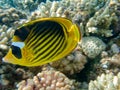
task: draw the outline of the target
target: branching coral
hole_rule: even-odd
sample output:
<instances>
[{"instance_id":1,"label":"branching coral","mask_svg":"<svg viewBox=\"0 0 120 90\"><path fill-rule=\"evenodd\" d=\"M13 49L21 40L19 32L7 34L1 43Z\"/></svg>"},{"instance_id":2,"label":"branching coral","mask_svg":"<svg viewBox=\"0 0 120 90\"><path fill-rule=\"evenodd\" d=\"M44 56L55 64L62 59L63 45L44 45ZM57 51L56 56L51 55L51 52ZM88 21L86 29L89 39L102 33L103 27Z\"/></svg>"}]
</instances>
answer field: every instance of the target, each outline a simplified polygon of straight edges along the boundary
<instances>
[{"instance_id":1,"label":"branching coral","mask_svg":"<svg viewBox=\"0 0 120 90\"><path fill-rule=\"evenodd\" d=\"M14 33L15 30L13 28L9 28L5 25L4 25L0 27L0 57L3 57L7 52L9 48L8 43L12 37Z\"/></svg>"},{"instance_id":2,"label":"branching coral","mask_svg":"<svg viewBox=\"0 0 120 90\"><path fill-rule=\"evenodd\" d=\"M19 21L21 19L26 19L27 17L25 13L21 12L20 11L15 9L16 8L10 8L6 9L0 9L0 23L1 25L6 24L6 25L11 26L13 25L15 21Z\"/></svg>"},{"instance_id":3,"label":"branching coral","mask_svg":"<svg viewBox=\"0 0 120 90\"><path fill-rule=\"evenodd\" d=\"M13 7L19 10L26 12L27 13L31 13L29 12L35 10L40 2L42 2L42 0L3 0L1 1L0 2L0 6L3 8L9 8Z\"/></svg>"},{"instance_id":4,"label":"branching coral","mask_svg":"<svg viewBox=\"0 0 120 90\"><path fill-rule=\"evenodd\" d=\"M39 5L38 6L37 10L31 13L30 19L33 19L45 17L66 17L70 19L74 22L80 25L81 30L85 33L85 35L95 34L100 36L103 37L108 37L113 36L114 29L113 27L118 21L118 16L116 15L118 3L118 0L67 0L63 0L61 1L52 1L54 2L47 1L46 3L42 3Z\"/></svg>"},{"instance_id":5,"label":"branching coral","mask_svg":"<svg viewBox=\"0 0 120 90\"><path fill-rule=\"evenodd\" d=\"M116 15L117 8L116 10L118 3L118 1L116 0L107 0L105 6L100 9L96 12L95 12L94 16L90 18L86 25L86 34L90 34L91 33L96 34L107 37L113 36L113 32L112 34L113 30L113 27L110 27L115 24L113 23L117 23L118 19L118 18Z\"/></svg>"},{"instance_id":6,"label":"branching coral","mask_svg":"<svg viewBox=\"0 0 120 90\"><path fill-rule=\"evenodd\" d=\"M115 75L112 73L107 74L103 74L100 76L98 76L96 80L90 82L89 85L89 90L120 90L120 72L116 75Z\"/></svg>"},{"instance_id":7,"label":"branching coral","mask_svg":"<svg viewBox=\"0 0 120 90\"><path fill-rule=\"evenodd\" d=\"M74 14L76 13L71 11L71 9L74 9L75 4L70 2L71 1L52 1L54 2L47 1L46 3L42 3L40 4L35 12L32 12L32 16L29 18L34 19L42 17L68 17L68 18L73 15L71 14L74 13Z\"/></svg>"},{"instance_id":8,"label":"branching coral","mask_svg":"<svg viewBox=\"0 0 120 90\"><path fill-rule=\"evenodd\" d=\"M32 19L36 18L45 17L66 17L72 19L73 17L73 21L77 21L76 20L78 21L86 19L86 16L91 16L89 15L93 13L91 12L94 12L101 8L104 5L105 1L105 0L100 1L102 0L68 0L56 1L50 2L49 0L45 3L41 3L38 7L36 11L32 13L32 17L31 17Z\"/></svg>"},{"instance_id":9,"label":"branching coral","mask_svg":"<svg viewBox=\"0 0 120 90\"><path fill-rule=\"evenodd\" d=\"M28 79L25 81L26 80L21 81L18 85L18 90L34 90L32 89L37 90L69 90L74 89L74 86L72 85L73 83L72 81L68 79L65 75L58 71L51 70L49 71L42 71L40 74L39 72L36 76L35 75L33 79Z\"/></svg>"}]
</instances>

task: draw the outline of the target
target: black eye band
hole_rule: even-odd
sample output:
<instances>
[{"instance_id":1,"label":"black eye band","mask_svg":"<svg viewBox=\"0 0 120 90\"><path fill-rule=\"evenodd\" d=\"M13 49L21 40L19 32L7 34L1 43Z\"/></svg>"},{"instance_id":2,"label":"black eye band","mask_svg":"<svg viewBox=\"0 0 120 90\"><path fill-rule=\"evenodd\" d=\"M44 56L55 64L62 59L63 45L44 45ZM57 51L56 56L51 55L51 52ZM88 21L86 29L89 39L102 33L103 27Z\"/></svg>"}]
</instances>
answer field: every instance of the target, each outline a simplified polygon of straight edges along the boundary
<instances>
[{"instance_id":1,"label":"black eye band","mask_svg":"<svg viewBox=\"0 0 120 90\"><path fill-rule=\"evenodd\" d=\"M12 50L12 53L15 57L19 59L22 58L21 49L18 47L13 45L11 46Z\"/></svg>"}]
</instances>

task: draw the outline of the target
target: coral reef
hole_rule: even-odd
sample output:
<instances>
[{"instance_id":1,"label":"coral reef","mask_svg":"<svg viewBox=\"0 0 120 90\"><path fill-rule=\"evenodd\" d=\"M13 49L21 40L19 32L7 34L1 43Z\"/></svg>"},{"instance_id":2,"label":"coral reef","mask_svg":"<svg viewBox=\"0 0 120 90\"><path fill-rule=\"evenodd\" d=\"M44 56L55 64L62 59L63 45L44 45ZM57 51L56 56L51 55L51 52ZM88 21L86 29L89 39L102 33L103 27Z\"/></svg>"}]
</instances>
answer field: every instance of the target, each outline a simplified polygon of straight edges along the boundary
<instances>
[{"instance_id":1,"label":"coral reef","mask_svg":"<svg viewBox=\"0 0 120 90\"><path fill-rule=\"evenodd\" d=\"M77 73L79 73L84 67L84 66L87 62L86 56L84 56L80 51L78 46L73 52L64 58L60 60L53 62L50 63L50 65L59 71L60 71L65 74L67 75L71 75Z\"/></svg>"},{"instance_id":2,"label":"coral reef","mask_svg":"<svg viewBox=\"0 0 120 90\"><path fill-rule=\"evenodd\" d=\"M111 57L107 55L103 58L101 59L101 63L103 66L104 68L106 65L106 68L111 66L109 65L113 65L117 66L115 67L120 66L120 53L116 54L115 54Z\"/></svg>"},{"instance_id":3,"label":"coral reef","mask_svg":"<svg viewBox=\"0 0 120 90\"><path fill-rule=\"evenodd\" d=\"M15 21L19 21L21 19L26 19L27 17L25 13L21 12L18 10L14 8L10 8L6 9L0 9L0 23L1 25L5 24L9 26L15 25L14 24Z\"/></svg>"},{"instance_id":4,"label":"coral reef","mask_svg":"<svg viewBox=\"0 0 120 90\"><path fill-rule=\"evenodd\" d=\"M97 11L98 12L95 12L94 16L89 19L86 25L86 34L91 34L89 33L97 34L102 36L107 37L113 36L112 31L113 33L113 30L111 26L113 24L116 22L117 24L118 18L116 15L116 14L115 10L116 12L116 7L118 3L118 1L116 0L112 1L114 0L107 0L105 6Z\"/></svg>"},{"instance_id":5,"label":"coral reef","mask_svg":"<svg viewBox=\"0 0 120 90\"><path fill-rule=\"evenodd\" d=\"M25 79L29 78L33 76L33 72L32 74L28 69L29 68L25 68L23 69L22 67L9 64L2 63L1 65L0 63L0 90L8 90L9 87L10 90L14 90L16 88L15 85L15 84L21 80L21 79Z\"/></svg>"},{"instance_id":6,"label":"coral reef","mask_svg":"<svg viewBox=\"0 0 120 90\"><path fill-rule=\"evenodd\" d=\"M73 82L73 84L75 88L74 90L88 90L88 83L86 82L78 82L74 80L72 80Z\"/></svg>"},{"instance_id":7,"label":"coral reef","mask_svg":"<svg viewBox=\"0 0 120 90\"><path fill-rule=\"evenodd\" d=\"M27 17L25 13L21 12L18 10L14 8L10 8L6 9L0 9L0 56L1 58L6 54L9 49L9 47L11 44L11 39L13 36L15 29L20 25L26 22L28 20L25 20Z\"/></svg>"},{"instance_id":8,"label":"coral reef","mask_svg":"<svg viewBox=\"0 0 120 90\"><path fill-rule=\"evenodd\" d=\"M74 86L71 84L74 83L65 76L65 75L58 71L51 70L49 71L43 71L39 73L35 76L34 75L33 79L27 79L26 81L24 80L20 82L17 86L18 86L18 90L34 90L32 89L37 90L69 90L74 89Z\"/></svg>"},{"instance_id":9,"label":"coral reef","mask_svg":"<svg viewBox=\"0 0 120 90\"><path fill-rule=\"evenodd\" d=\"M116 75L112 74L114 73L103 74L100 76L98 76L96 80L90 82L89 85L89 90L120 90L120 72Z\"/></svg>"},{"instance_id":10,"label":"coral reef","mask_svg":"<svg viewBox=\"0 0 120 90\"><path fill-rule=\"evenodd\" d=\"M113 44L112 43L111 48L112 53L116 54L120 52L120 50L118 49L120 49L118 45L117 44Z\"/></svg>"},{"instance_id":11,"label":"coral reef","mask_svg":"<svg viewBox=\"0 0 120 90\"><path fill-rule=\"evenodd\" d=\"M35 11L31 13L30 19L34 19L44 17L63 17L67 16L64 14L67 14L67 12L65 13L67 6L66 4L68 3L65 3L70 1L64 1L66 2L62 1L61 2L60 4L59 1L52 1L54 2L47 1L46 3L42 3L39 5L38 6L37 10L35 10Z\"/></svg>"},{"instance_id":12,"label":"coral reef","mask_svg":"<svg viewBox=\"0 0 120 90\"><path fill-rule=\"evenodd\" d=\"M100 39L96 37L91 36L89 37L83 37L82 39L82 43L81 41L80 45L82 49L85 54L86 55L90 58L94 58L100 54L101 52L101 51L105 50L106 46L106 44Z\"/></svg>"},{"instance_id":13,"label":"coral reef","mask_svg":"<svg viewBox=\"0 0 120 90\"><path fill-rule=\"evenodd\" d=\"M20 0L22 1L16 0L2 0L1 2L0 0L0 4L1 8L9 8L13 7L24 12L28 13L29 15L29 13L37 8L38 4L42 2L42 1L46 1L44 0Z\"/></svg>"},{"instance_id":14,"label":"coral reef","mask_svg":"<svg viewBox=\"0 0 120 90\"><path fill-rule=\"evenodd\" d=\"M8 52L9 46L9 42L10 42L15 30L13 28L9 28L5 25L1 25L3 26L0 26L0 57L2 57Z\"/></svg>"},{"instance_id":15,"label":"coral reef","mask_svg":"<svg viewBox=\"0 0 120 90\"><path fill-rule=\"evenodd\" d=\"M16 83L18 85L18 89L21 90L43 89L50 90L52 86L53 90L56 88L62 88L58 90L88 90L88 83L90 80L94 80L90 82L89 86L89 90L119 90L120 84L119 85L120 71L120 15L120 0L43 0L44 2L41 0L2 0L0 3L0 61L7 52L11 43L11 39L13 35L16 28L17 27L25 22L39 18L48 17L66 17L70 19L79 26L82 33L82 42L80 42L77 48L71 53L66 57L58 61L50 63L50 67L48 67L47 67L49 71L44 71L40 72L41 67L35 67L34 71L29 68L12 65L1 62L0 67L0 90L8 90L8 88L11 90L16 90ZM50 70L51 67L54 67L56 71ZM71 78L75 80L75 82L71 81ZM68 80L69 75L72 76ZM94 79L98 76L97 80ZM21 80L23 81L18 84ZM37 72L38 74L34 76ZM116 76L113 74L117 74ZM65 75L61 74L64 73Z\"/></svg>"},{"instance_id":16,"label":"coral reef","mask_svg":"<svg viewBox=\"0 0 120 90\"><path fill-rule=\"evenodd\" d=\"M109 37L113 36L115 32L114 27L118 22L119 15L116 14L117 12L118 1L116 0L115 1L111 0L67 0L63 0L61 1L56 1L50 2L52 1L46 1L46 3L40 3L40 4L36 10L32 12L30 17L28 18L31 20L38 18L47 17L66 17L70 19L74 22L80 25L81 30L85 35L89 35L93 34L94 35L98 35L100 37Z\"/></svg>"}]
</instances>

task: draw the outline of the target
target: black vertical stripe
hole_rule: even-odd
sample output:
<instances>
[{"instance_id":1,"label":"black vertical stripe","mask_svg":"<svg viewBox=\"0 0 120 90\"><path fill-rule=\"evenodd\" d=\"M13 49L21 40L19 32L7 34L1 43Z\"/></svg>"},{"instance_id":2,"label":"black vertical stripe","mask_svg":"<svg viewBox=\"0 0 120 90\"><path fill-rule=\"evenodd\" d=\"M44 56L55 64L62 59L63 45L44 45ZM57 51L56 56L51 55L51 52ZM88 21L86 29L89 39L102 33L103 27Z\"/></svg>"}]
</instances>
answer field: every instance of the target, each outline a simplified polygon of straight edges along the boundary
<instances>
[{"instance_id":1,"label":"black vertical stripe","mask_svg":"<svg viewBox=\"0 0 120 90\"><path fill-rule=\"evenodd\" d=\"M46 44L45 46L48 46L48 48L45 49L43 52L40 53L38 56L35 56L37 57L40 56L41 54L44 54L46 56L42 57L40 59L43 59L49 56L49 55L52 51L54 51L55 48L56 48L57 46L53 48L52 50L50 50L49 52L45 53L49 49L53 47L53 44L55 44L58 39L60 37L60 34L59 35L55 35L57 37L56 40L54 40L53 42L52 41L54 39L54 37L50 41L48 41L48 44ZM51 41L52 42L51 45L49 45L50 42ZM41 50L40 48L39 50ZM59 43L59 42L58 42ZM49 45L49 46L48 45Z\"/></svg>"},{"instance_id":2,"label":"black vertical stripe","mask_svg":"<svg viewBox=\"0 0 120 90\"><path fill-rule=\"evenodd\" d=\"M31 34L33 35L29 35L28 39L27 37L28 41L27 39L27 44L33 43L31 42L34 41L43 31L44 33L45 27L44 27L40 24L43 22L38 23L38 22L33 25L35 26L31 28L31 32L33 32ZM34 36L35 38L32 40L31 40Z\"/></svg>"},{"instance_id":3,"label":"black vertical stripe","mask_svg":"<svg viewBox=\"0 0 120 90\"><path fill-rule=\"evenodd\" d=\"M56 29L59 27L57 25L55 25L55 22L50 22L50 21L46 22L47 24L44 27L46 27L46 29L44 30L44 32L43 32L44 34L41 36L41 35L39 35L39 34L42 34L42 33L39 33L37 39L41 39L41 38L44 38L43 42L40 43L36 42L34 44L31 42L33 44L32 46L34 47L35 50L36 47L39 47L41 44L42 43L47 40L47 38L48 38L53 34L56 32L56 33L59 33L59 30ZM48 37L44 38L45 35L47 35L47 33L51 33ZM46 32L47 31L47 32ZM57 32L56 31L57 31ZM43 48L43 47L42 47Z\"/></svg>"},{"instance_id":4,"label":"black vertical stripe","mask_svg":"<svg viewBox=\"0 0 120 90\"><path fill-rule=\"evenodd\" d=\"M59 41L60 43L57 43L56 46L58 46L59 45L59 47L54 48L54 53L52 53L53 51L51 50L52 52L51 52L45 56L41 58L39 58L39 56L38 56L32 60L32 63L36 63L39 62L39 59L41 62L43 62L58 55L58 54L61 53L63 49L61 51L58 50L60 49L64 42L64 38L61 38L60 41ZM63 40L62 39L63 39ZM61 41L62 41L62 42ZM59 44L60 44L60 45ZM57 49L56 48L57 48ZM52 53L52 54L51 53Z\"/></svg>"},{"instance_id":5,"label":"black vertical stripe","mask_svg":"<svg viewBox=\"0 0 120 90\"><path fill-rule=\"evenodd\" d=\"M41 44L47 40L52 34L53 36L53 33L56 33L50 30L45 30L44 34L43 32L42 35L39 35L36 40L37 41L34 41L29 45L32 46L33 50L36 51L34 50L38 47L42 47ZM40 39L44 39L40 41L39 42ZM47 32L46 33L46 31L47 31ZM49 34L49 35L48 36L48 34ZM47 35L47 36L46 37L46 35ZM46 41L46 43L47 43L47 42ZM43 47L44 47L44 46L43 45Z\"/></svg>"},{"instance_id":6,"label":"black vertical stripe","mask_svg":"<svg viewBox=\"0 0 120 90\"><path fill-rule=\"evenodd\" d=\"M64 43L65 37L64 37L64 31L63 30L61 30L62 28L59 24L57 24L57 28L55 29L55 31L59 31L54 35L57 36L57 39L47 48L46 48L46 50L45 50L39 54L39 55L35 56L34 60L35 60L35 62L37 62L36 59L39 58L41 61L43 59L52 57L58 51L63 44ZM58 40L58 38L60 38L61 37L61 39L58 42L55 47L53 47L53 44L55 44L56 43L56 40ZM64 39L63 41L59 47L58 46L63 38ZM49 49L53 47L53 49L46 53L45 53ZM39 51L39 53L42 48L39 48L39 50L38 49L36 53ZM57 50L53 54L49 54L55 50ZM44 57L40 57L40 55L45 54L45 56ZM48 42L48 46L50 41L52 41L52 39ZM44 48L47 44L42 47ZM58 47L58 49L55 49L56 47ZM61 50L61 51L63 51ZM53 33L54 34L54 33ZM53 37L54 38L54 37ZM34 62L34 61L33 62Z\"/></svg>"},{"instance_id":7,"label":"black vertical stripe","mask_svg":"<svg viewBox=\"0 0 120 90\"><path fill-rule=\"evenodd\" d=\"M52 48L52 45L56 42L57 38L48 48L45 48L47 49L42 52L41 51L45 46L49 45L50 41L52 41L55 37L58 32L57 30L55 33L54 31L54 35L52 39L51 37L51 40L45 43L44 46L40 47L38 50L34 49L36 52L35 53L36 55L39 51L39 55L35 56L36 60L40 55L45 54L46 50L48 50L51 46ZM48 35L50 36L46 38L46 39L50 37L52 35ZM39 47L38 45L37 47ZM53 34L53 33L52 32L52 34Z\"/></svg>"},{"instance_id":8,"label":"black vertical stripe","mask_svg":"<svg viewBox=\"0 0 120 90\"><path fill-rule=\"evenodd\" d=\"M33 43L34 40L39 39L39 40L43 37L48 33L51 32L51 30L54 26L49 24L50 23L44 22L44 25L43 24L41 25L40 23L37 27L38 29L35 30L34 31L35 34L34 35L34 36L29 38L30 40L28 42L31 46L35 46L38 45L38 42ZM50 25L48 28L47 25ZM33 40L32 38L34 38ZM47 23L47 24L46 23ZM32 40L31 39L32 39ZM39 44L40 45L40 44Z\"/></svg>"},{"instance_id":9,"label":"black vertical stripe","mask_svg":"<svg viewBox=\"0 0 120 90\"><path fill-rule=\"evenodd\" d=\"M61 47L63 47L63 44L65 39L64 38L60 38L59 42L56 45L49 53L47 53L47 55L41 58L41 61L42 61L42 59L48 60L50 58L56 57L57 55L63 51L64 48L60 49ZM53 54L52 52L54 52ZM58 46L60 46L58 47ZM59 45L60 44L60 45ZM51 53L52 53L52 54ZM43 60L44 61L44 60Z\"/></svg>"},{"instance_id":10,"label":"black vertical stripe","mask_svg":"<svg viewBox=\"0 0 120 90\"><path fill-rule=\"evenodd\" d=\"M34 53L36 53L43 48L49 44L49 42L53 40L55 36L55 34L59 33L56 31L54 32L52 31L50 32L51 34L47 36L47 37L43 39L44 40L40 42L40 41L35 45L33 46L35 51L37 51ZM50 37L52 36L50 35L53 35L54 34L53 38L49 41L47 42L46 40ZM46 42L43 46L39 46L44 42ZM40 47L39 50L36 50L37 47ZM42 53L42 52L41 51L41 53Z\"/></svg>"}]
</instances>

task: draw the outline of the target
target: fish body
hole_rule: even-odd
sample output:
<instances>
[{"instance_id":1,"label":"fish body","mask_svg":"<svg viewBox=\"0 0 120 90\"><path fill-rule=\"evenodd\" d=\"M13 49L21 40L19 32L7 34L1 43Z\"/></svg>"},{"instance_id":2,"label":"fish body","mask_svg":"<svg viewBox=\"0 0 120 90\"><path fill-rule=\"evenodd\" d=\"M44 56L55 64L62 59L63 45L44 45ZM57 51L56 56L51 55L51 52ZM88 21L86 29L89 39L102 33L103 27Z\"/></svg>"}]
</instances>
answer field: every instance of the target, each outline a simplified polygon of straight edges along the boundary
<instances>
[{"instance_id":1,"label":"fish body","mask_svg":"<svg viewBox=\"0 0 120 90\"><path fill-rule=\"evenodd\" d=\"M3 59L5 62L9 62L9 63L32 67L33 66L38 66L58 60L66 56L71 52L72 52L77 45L81 38L81 34L79 28L76 24L72 23L72 21L68 19L64 18L56 17L52 17L50 18L43 18L31 21L22 25L23 26L18 27L14 34L12 41L12 45L7 54Z\"/></svg>"}]
</instances>

